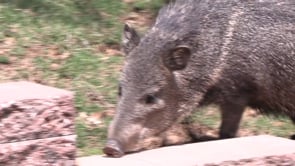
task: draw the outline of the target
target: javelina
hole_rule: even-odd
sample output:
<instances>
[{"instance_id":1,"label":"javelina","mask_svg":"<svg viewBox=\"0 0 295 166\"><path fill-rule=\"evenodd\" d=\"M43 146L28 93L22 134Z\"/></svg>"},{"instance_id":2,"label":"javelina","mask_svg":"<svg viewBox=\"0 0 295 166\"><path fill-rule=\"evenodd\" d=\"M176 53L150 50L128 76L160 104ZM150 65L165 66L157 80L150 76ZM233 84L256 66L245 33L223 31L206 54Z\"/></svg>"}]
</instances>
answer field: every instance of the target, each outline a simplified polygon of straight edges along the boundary
<instances>
[{"instance_id":1,"label":"javelina","mask_svg":"<svg viewBox=\"0 0 295 166\"><path fill-rule=\"evenodd\" d=\"M219 134L221 138L227 138L234 137L237 131L241 117L246 106L254 108L265 114L280 114L289 116L295 123L295 0L177 0L161 9L154 25L141 40L134 29L126 25L124 29L123 47L127 56L120 80L119 89L119 98L116 114L108 132L108 141L103 152L111 156L118 157L125 153L145 149L140 143L159 135L176 122L181 115L189 112L197 107L210 104L215 104L220 106L222 121Z\"/></svg>"}]
</instances>

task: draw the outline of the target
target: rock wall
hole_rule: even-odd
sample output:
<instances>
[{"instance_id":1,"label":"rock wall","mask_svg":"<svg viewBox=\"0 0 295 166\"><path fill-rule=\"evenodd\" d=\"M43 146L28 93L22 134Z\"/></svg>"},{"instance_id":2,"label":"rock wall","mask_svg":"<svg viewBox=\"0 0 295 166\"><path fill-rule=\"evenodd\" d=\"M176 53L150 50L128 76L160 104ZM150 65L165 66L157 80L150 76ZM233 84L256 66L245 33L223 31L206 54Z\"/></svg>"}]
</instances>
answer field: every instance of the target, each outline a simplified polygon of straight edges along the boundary
<instances>
[{"instance_id":1,"label":"rock wall","mask_svg":"<svg viewBox=\"0 0 295 166\"><path fill-rule=\"evenodd\" d=\"M74 165L75 155L76 150L75 145L75 126L74 122L75 118L75 110L73 100L73 93L63 90L32 83L24 82L20 82L16 83L10 83L0 84L0 165L11 166L27 165L34 166L44 166L48 165L53 166L60 166L58 165L69 166ZM9 94L9 100L5 100L5 94ZM17 100L10 100L13 98L12 94L15 95Z\"/></svg>"}]
</instances>

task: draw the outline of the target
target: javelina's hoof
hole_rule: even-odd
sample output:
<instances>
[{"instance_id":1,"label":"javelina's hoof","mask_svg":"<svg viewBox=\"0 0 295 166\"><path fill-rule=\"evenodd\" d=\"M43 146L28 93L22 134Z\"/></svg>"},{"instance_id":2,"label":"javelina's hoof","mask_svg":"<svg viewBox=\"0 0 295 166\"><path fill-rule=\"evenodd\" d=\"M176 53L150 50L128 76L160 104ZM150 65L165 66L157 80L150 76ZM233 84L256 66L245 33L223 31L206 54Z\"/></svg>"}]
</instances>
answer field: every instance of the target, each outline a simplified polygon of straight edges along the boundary
<instances>
[{"instance_id":1,"label":"javelina's hoof","mask_svg":"<svg viewBox=\"0 0 295 166\"><path fill-rule=\"evenodd\" d=\"M116 140L108 140L106 145L103 150L103 151L107 156L112 157L117 157L115 158L121 157L125 154L124 153L122 150L121 146L119 144Z\"/></svg>"},{"instance_id":2,"label":"javelina's hoof","mask_svg":"<svg viewBox=\"0 0 295 166\"><path fill-rule=\"evenodd\" d=\"M293 135L292 136L291 134L290 139L295 140L295 134Z\"/></svg>"}]
</instances>

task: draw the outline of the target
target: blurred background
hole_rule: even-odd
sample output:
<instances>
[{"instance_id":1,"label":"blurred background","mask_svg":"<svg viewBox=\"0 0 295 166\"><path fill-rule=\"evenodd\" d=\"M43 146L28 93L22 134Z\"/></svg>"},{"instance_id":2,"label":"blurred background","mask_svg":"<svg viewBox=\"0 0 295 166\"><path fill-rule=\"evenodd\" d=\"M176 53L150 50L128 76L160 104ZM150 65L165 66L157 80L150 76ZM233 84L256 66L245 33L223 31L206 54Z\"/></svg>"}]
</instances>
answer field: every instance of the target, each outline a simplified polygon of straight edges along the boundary
<instances>
[{"instance_id":1,"label":"blurred background","mask_svg":"<svg viewBox=\"0 0 295 166\"><path fill-rule=\"evenodd\" d=\"M48 0L0 0L0 82L19 80L26 80L46 85L67 89L75 92L75 106L78 112L76 123L78 156L100 154L106 138L107 127L115 111L117 91L117 80L124 58L120 50L121 35L124 22L128 22L132 25L142 34L151 26L160 8L167 0ZM247 108L241 127L240 135L270 134L287 137L294 132L295 128L289 120L283 117L275 120L271 117L264 117ZM220 119L215 107L204 109L193 115L185 123L196 124L203 129L205 133L216 135Z\"/></svg>"}]
</instances>

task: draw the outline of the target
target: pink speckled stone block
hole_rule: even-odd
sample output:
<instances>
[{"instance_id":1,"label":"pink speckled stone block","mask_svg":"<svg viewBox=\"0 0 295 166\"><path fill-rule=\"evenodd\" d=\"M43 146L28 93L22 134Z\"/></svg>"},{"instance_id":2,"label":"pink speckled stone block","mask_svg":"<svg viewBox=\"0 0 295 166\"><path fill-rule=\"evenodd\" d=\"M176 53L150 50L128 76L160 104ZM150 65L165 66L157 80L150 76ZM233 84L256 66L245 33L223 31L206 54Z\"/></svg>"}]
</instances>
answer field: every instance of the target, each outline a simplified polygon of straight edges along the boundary
<instances>
[{"instance_id":1,"label":"pink speckled stone block","mask_svg":"<svg viewBox=\"0 0 295 166\"><path fill-rule=\"evenodd\" d=\"M50 138L33 140L18 142L4 144L0 144L0 165L7 166L73 166L75 161L75 136L72 135L70 136L54 137Z\"/></svg>"},{"instance_id":2,"label":"pink speckled stone block","mask_svg":"<svg viewBox=\"0 0 295 166\"><path fill-rule=\"evenodd\" d=\"M60 89L29 82L22 81L20 82L1 83L0 88L0 165L10 165L14 166L21 165L28 165L32 166L43 165L60 165L60 163L67 163L67 165L74 165L75 153L75 126L74 122L76 114L73 101L74 93Z\"/></svg>"}]
</instances>

